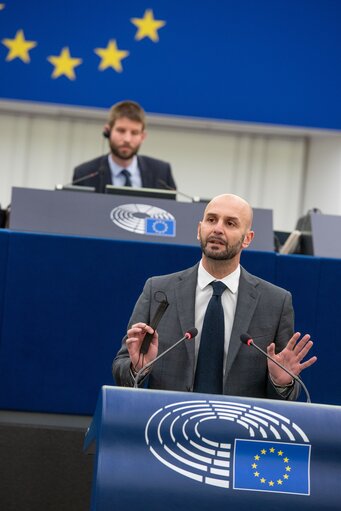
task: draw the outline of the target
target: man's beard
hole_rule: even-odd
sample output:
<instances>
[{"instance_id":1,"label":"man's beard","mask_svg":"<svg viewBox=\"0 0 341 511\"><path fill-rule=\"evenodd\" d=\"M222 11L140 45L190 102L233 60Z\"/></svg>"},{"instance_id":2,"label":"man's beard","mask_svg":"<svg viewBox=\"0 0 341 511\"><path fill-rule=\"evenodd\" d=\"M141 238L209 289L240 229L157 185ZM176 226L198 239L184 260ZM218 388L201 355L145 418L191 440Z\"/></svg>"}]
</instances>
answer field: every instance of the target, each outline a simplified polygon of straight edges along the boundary
<instances>
[{"instance_id":1,"label":"man's beard","mask_svg":"<svg viewBox=\"0 0 341 511\"><path fill-rule=\"evenodd\" d=\"M205 243L202 240L200 235L200 243L202 251L207 258L215 260L230 260L234 258L241 250L243 242L245 238L245 235L243 235L238 242L237 241L234 245L230 245L222 240L218 237L211 237L207 239ZM214 250L207 247L209 241L215 239L219 241L225 245L225 250L221 251Z\"/></svg>"},{"instance_id":2,"label":"man's beard","mask_svg":"<svg viewBox=\"0 0 341 511\"><path fill-rule=\"evenodd\" d=\"M130 159L137 154L140 147L141 146L139 146L135 148L134 149L129 147L130 151L128 152L121 152L121 149L116 145L111 142L110 143L110 147L112 154L113 154L117 157L123 160L128 160Z\"/></svg>"}]
</instances>

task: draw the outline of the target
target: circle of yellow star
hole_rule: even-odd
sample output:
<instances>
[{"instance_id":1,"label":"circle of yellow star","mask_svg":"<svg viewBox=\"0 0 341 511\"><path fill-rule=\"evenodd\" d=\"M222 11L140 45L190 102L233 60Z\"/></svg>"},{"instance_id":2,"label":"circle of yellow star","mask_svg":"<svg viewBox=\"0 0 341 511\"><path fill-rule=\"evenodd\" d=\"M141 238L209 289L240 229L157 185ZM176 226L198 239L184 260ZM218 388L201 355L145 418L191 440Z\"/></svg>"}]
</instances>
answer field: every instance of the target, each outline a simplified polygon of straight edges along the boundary
<instances>
[{"instance_id":1,"label":"circle of yellow star","mask_svg":"<svg viewBox=\"0 0 341 511\"><path fill-rule=\"evenodd\" d=\"M131 22L138 28L135 38L138 41L146 37L148 37L155 42L159 41L158 30L167 24L162 20L158 20L154 19L153 9L147 9L144 14L144 18L131 18Z\"/></svg>"},{"instance_id":2,"label":"circle of yellow star","mask_svg":"<svg viewBox=\"0 0 341 511\"><path fill-rule=\"evenodd\" d=\"M121 61L129 55L129 52L124 50L119 50L117 47L116 40L110 40L106 48L97 48L93 51L102 59L99 65L99 70L104 70L110 67L118 72L122 72L122 68Z\"/></svg>"},{"instance_id":3,"label":"circle of yellow star","mask_svg":"<svg viewBox=\"0 0 341 511\"><path fill-rule=\"evenodd\" d=\"M25 40L25 36L23 30L17 30L16 34L14 39L8 39L6 38L1 41L9 50L8 55L7 53L6 61L10 61L16 58L20 59L25 63L31 62L30 61L29 51L36 46L38 42Z\"/></svg>"},{"instance_id":4,"label":"circle of yellow star","mask_svg":"<svg viewBox=\"0 0 341 511\"><path fill-rule=\"evenodd\" d=\"M68 77L69 79L74 80L76 77L74 70L74 68L82 63L82 59L76 58L72 58L68 47L64 47L61 52L59 56L50 56L46 59L54 66L55 66L54 70L52 74L52 78L57 78L64 75Z\"/></svg>"}]
</instances>

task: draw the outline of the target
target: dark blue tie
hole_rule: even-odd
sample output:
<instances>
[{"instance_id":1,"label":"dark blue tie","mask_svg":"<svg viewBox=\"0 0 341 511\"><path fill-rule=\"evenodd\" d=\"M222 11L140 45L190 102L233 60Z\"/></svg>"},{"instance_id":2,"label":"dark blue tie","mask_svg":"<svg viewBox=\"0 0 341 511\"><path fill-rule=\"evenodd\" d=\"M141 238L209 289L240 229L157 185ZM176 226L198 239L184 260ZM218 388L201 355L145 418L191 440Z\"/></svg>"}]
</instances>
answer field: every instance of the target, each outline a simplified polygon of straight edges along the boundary
<instances>
[{"instance_id":1,"label":"dark blue tie","mask_svg":"<svg viewBox=\"0 0 341 511\"><path fill-rule=\"evenodd\" d=\"M131 176L131 175L130 171L126 169L122 169L120 173L122 175L125 177L125 181L124 186L132 187Z\"/></svg>"},{"instance_id":2,"label":"dark blue tie","mask_svg":"<svg viewBox=\"0 0 341 511\"><path fill-rule=\"evenodd\" d=\"M193 390L196 392L218 394L222 394L223 386L224 337L224 313L221 301L221 296L227 287L225 284L219 281L215 281L211 283L213 289L213 293L206 310L202 329Z\"/></svg>"}]
</instances>

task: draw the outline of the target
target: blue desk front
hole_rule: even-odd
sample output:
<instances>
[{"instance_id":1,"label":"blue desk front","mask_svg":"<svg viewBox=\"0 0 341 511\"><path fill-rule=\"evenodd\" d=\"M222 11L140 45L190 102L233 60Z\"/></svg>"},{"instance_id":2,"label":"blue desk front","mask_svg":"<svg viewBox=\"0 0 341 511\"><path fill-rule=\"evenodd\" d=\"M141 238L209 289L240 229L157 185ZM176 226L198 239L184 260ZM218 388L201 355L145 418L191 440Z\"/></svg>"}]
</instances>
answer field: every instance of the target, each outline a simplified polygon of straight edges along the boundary
<instances>
[{"instance_id":1,"label":"blue desk front","mask_svg":"<svg viewBox=\"0 0 341 511\"><path fill-rule=\"evenodd\" d=\"M178 271L192 265L200 258L200 250L196 247L156 244L44 234L28 234L0 231L0 408L4 409L59 413L90 414L94 412L98 392L102 385L112 385L111 362L120 345L133 306L148 276ZM341 260L324 259L305 256L282 256L272 253L247 251L242 255L242 263L248 271L288 289L292 292L296 315L296 328L302 332L310 332L315 342L314 351L319 358L317 364L305 372L303 377L314 402L341 405L337 344L340 321L341 299L337 284L341 281Z\"/></svg>"},{"instance_id":2,"label":"blue desk front","mask_svg":"<svg viewBox=\"0 0 341 511\"><path fill-rule=\"evenodd\" d=\"M268 511L285 511L289 509L312 510L339 510L341 497L340 479L341 475L341 444L340 440L341 408L333 406L201 394L103 387L99 397L96 413L85 440L85 448L95 442L96 448L91 511L111 511L138 507L152 511L181 511L194 510L201 511L237 509L241 511L257 510Z\"/></svg>"}]
</instances>

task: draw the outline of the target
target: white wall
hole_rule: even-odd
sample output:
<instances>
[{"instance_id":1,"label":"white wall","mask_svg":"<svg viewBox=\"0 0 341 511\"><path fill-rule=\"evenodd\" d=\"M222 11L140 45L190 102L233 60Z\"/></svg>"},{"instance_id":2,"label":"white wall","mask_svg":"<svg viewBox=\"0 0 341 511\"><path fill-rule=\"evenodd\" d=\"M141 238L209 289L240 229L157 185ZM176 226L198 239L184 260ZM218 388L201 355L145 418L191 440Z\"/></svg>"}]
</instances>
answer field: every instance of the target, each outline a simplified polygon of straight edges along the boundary
<instances>
[{"instance_id":1,"label":"white wall","mask_svg":"<svg viewBox=\"0 0 341 511\"><path fill-rule=\"evenodd\" d=\"M304 194L304 211L315 207L320 209L324 214L341 215L341 134L328 137L312 137L309 143L306 183Z\"/></svg>"},{"instance_id":2,"label":"white wall","mask_svg":"<svg viewBox=\"0 0 341 511\"><path fill-rule=\"evenodd\" d=\"M227 123L168 118L160 118L151 114L149 118L148 136L140 153L170 161L179 190L188 195L209 198L220 193L231 192L245 197L254 206L274 209L274 229L290 231L294 228L297 218L310 207L320 207L326 213L341 213L341 177L339 141L338 137L309 137L306 132L279 129L268 127L231 125ZM73 166L106 152L106 142L101 135L107 112L100 110L91 110L23 104L5 104L0 112L0 201L3 208L10 200L12 186L22 186L52 189L58 183L67 183L71 180Z\"/></svg>"}]
</instances>

